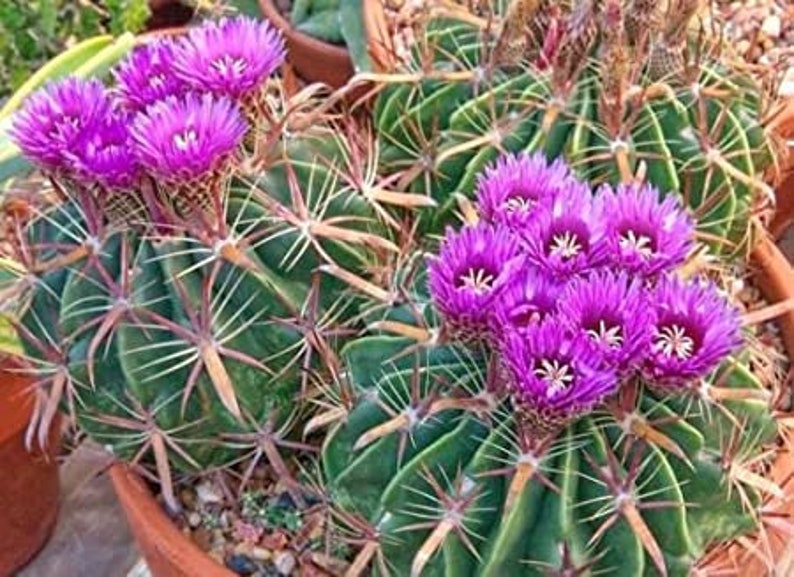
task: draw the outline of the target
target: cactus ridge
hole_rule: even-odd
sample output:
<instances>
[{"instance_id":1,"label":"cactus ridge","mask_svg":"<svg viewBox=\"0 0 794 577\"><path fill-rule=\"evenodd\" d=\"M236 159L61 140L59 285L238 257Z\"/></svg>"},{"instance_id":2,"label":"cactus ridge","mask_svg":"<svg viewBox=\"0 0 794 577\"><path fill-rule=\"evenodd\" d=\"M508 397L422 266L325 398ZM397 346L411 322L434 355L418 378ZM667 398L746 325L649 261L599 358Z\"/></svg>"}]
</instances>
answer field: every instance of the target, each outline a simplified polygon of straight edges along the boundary
<instances>
[{"instance_id":1,"label":"cactus ridge","mask_svg":"<svg viewBox=\"0 0 794 577\"><path fill-rule=\"evenodd\" d=\"M763 401L762 386L742 359L733 359L714 374L700 396L665 397L638 383L600 410L569 425L557 435L544 439L527 439L518 430L508 398L493 391L488 353L426 343L418 349L412 339L379 333L349 343L343 352L355 397L342 422L332 430L323 447L322 466L333 503L368 529L373 547L361 549L376 574L417 575L562 575L574 570L621 575L687 575L708 546L754 530L767 492L740 473L762 446L774 439L778 430Z\"/></svg>"},{"instance_id":2,"label":"cactus ridge","mask_svg":"<svg viewBox=\"0 0 794 577\"><path fill-rule=\"evenodd\" d=\"M487 27L448 18L428 19L414 48L414 61L406 66L417 78L387 82L374 107L385 171L402 174L402 182L414 192L430 195L443 210L425 214L426 228L439 231L449 221L456 193L472 196L478 171L502 152L542 151L550 158L563 156L582 178L594 183L645 180L665 193L682 195L698 218L700 230L718 252L736 253L748 234L748 221L753 210L773 197L762 176L773 161L772 146L764 130L765 101L759 88L746 76L703 50L694 55L679 42L667 47L683 58L684 66L655 75L657 50L630 46L625 34L604 34L599 27L609 18L596 18L599 3L578 3L573 9L572 29L591 21L598 31L594 40L570 58L564 51L549 56L549 66L529 57L534 54L530 46L519 64L501 65L498 54L499 38ZM654 14L623 12L628 25L635 26L632 15L656 22ZM549 18L533 11L531 18ZM663 30L653 36L664 41Z\"/></svg>"},{"instance_id":3,"label":"cactus ridge","mask_svg":"<svg viewBox=\"0 0 794 577\"><path fill-rule=\"evenodd\" d=\"M352 293L344 279L363 277L396 248L382 217L392 214L375 199L364 195L358 177L370 160L341 127L319 123L275 145L265 171L241 163L223 191L221 218L213 213L155 224L144 220L118 221L91 194L63 192L63 199L36 207L33 216L10 216L11 243L24 270L7 289L21 297L17 325L36 379L36 409L28 440L43 442L57 410L67 411L87 434L125 461L142 465L161 482L168 506L176 507L172 486L174 473L196 473L237 463L248 454L279 461L278 446L295 446L294 425L309 407L295 400L314 395L312 378L335 368L338 345L356 330L361 298ZM288 476L287 467L280 461L272 464Z\"/></svg>"}]
</instances>

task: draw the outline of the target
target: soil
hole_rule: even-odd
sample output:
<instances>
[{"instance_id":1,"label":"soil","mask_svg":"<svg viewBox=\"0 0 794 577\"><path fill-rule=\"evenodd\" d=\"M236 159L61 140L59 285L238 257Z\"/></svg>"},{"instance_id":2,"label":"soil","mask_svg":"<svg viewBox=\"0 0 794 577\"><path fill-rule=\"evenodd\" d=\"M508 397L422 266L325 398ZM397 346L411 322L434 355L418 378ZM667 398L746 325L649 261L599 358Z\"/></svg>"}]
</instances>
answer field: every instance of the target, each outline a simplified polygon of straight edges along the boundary
<instances>
[{"instance_id":1,"label":"soil","mask_svg":"<svg viewBox=\"0 0 794 577\"><path fill-rule=\"evenodd\" d=\"M354 551L344 546L344 540L330 521L328 509L312 490L290 491L267 464L255 466L245 487L241 481L243 468L229 472L219 472L177 486L177 495L183 510L174 520L180 530L217 561L238 575L257 577L297 576L304 577L343 577ZM300 470L311 470L312 463L293 464L293 474L300 478ZM300 479L306 487L313 486L307 479Z\"/></svg>"},{"instance_id":2,"label":"soil","mask_svg":"<svg viewBox=\"0 0 794 577\"><path fill-rule=\"evenodd\" d=\"M766 76L775 75L780 95L794 96L794 4L787 0L756 0L734 1L719 0L715 3L712 14L715 22L722 24L721 30L729 44L734 47L735 53L749 63L758 65L757 70L760 75Z\"/></svg>"},{"instance_id":3,"label":"soil","mask_svg":"<svg viewBox=\"0 0 794 577\"><path fill-rule=\"evenodd\" d=\"M754 332L748 339L748 348L751 356L750 365L752 370L768 388L772 394L772 407L784 411L790 411L792 406L792 365L787 354L781 337L780 330L774 318L753 326ZM765 309L770 304L763 299L758 289L752 281L751 270L741 265L729 290L744 314Z\"/></svg>"}]
</instances>

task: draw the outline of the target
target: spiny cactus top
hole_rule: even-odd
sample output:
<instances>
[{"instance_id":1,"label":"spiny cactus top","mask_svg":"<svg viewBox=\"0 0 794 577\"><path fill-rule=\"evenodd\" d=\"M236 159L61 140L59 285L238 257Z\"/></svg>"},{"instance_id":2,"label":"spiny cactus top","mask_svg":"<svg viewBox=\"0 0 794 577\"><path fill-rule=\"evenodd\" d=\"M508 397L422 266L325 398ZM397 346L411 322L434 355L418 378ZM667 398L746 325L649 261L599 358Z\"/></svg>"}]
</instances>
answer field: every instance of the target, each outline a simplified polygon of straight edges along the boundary
<instances>
[{"instance_id":1,"label":"spiny cactus top","mask_svg":"<svg viewBox=\"0 0 794 577\"><path fill-rule=\"evenodd\" d=\"M18 297L18 329L36 377L36 407L30 434L43 442L58 409L70 412L82 429L121 458L146 465L157 473L168 506L176 508L171 471L197 472L238 462L247 455L274 458L304 404L294 402L308 388L309 376L322 373L333 361L333 344L347 335L338 327L355 314L342 282L323 271L324 266L342 276L363 275L393 248L377 216L386 213L373 198L364 198L356 180L340 178L339 165L348 158L370 159L357 138L349 138L338 118L323 114L315 101L301 93L295 106L270 75L283 57L284 46L269 24L239 19L205 23L181 40L162 40L139 48L113 72L115 86L71 78L53 82L31 97L13 120L13 138L53 183L47 194L20 195L34 210L7 213L9 255L26 270L9 289Z\"/></svg>"},{"instance_id":2,"label":"spiny cactus top","mask_svg":"<svg viewBox=\"0 0 794 577\"><path fill-rule=\"evenodd\" d=\"M480 175L481 192L461 231L449 230L427 262L427 274L416 273L402 298L372 320L372 333L348 344L343 351L350 387L342 385L334 410L344 416L326 440L321 461L330 494L344 524L366 543L355 562L379 575L482 577L604 574L634 577L645 575L688 575L708 547L753 530L762 514L765 497L777 493L748 479L761 473L765 445L778 435L763 383L751 371L738 309L718 287L720 278L695 272L687 257L697 252L690 209L648 185L602 186L595 191L569 174L564 163L519 154L497 159ZM532 202L510 202L513 196Z\"/></svg>"},{"instance_id":3,"label":"spiny cactus top","mask_svg":"<svg viewBox=\"0 0 794 577\"><path fill-rule=\"evenodd\" d=\"M761 87L720 54L718 41L691 32L689 25L698 2L636 2L632 0L577 0L570 2L515 0L509 2L487 1L470 8L438 7L418 15L410 61L400 64L379 95L373 111L382 145L382 171L398 174L413 191L431 195L442 209L424 214L423 226L432 231L442 231L455 211L457 195L474 196L483 169L503 152L542 151L550 158L565 157L574 172L589 182L617 184L645 180L665 195L681 195L694 210L700 230L708 234L713 251L737 255L748 234L748 221L755 210L773 202L772 190L764 181L765 171L773 164L774 143L764 126L768 102ZM490 209L485 204L483 216L490 219ZM519 164L513 174L520 179Z\"/></svg>"}]
</instances>

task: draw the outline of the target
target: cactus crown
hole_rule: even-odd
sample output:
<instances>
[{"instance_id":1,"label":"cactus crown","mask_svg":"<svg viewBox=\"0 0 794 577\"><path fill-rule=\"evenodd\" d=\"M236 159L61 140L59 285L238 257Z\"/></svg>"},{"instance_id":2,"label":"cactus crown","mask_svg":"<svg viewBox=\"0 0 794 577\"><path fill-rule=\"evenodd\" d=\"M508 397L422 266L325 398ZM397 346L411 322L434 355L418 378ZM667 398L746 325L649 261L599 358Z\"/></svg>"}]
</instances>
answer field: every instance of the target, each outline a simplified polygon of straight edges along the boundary
<instances>
[{"instance_id":1,"label":"cactus crown","mask_svg":"<svg viewBox=\"0 0 794 577\"><path fill-rule=\"evenodd\" d=\"M769 406L770 394L750 369L750 347L743 347L738 312L714 286L719 277L683 280L680 269L693 249L694 225L679 202L647 186L600 187L595 191L575 178L565 165L537 154L503 157L478 177L477 206L460 232L448 231L426 268L416 265L394 277L403 286L403 301L369 309L371 334L347 344L342 353L347 377L334 393L336 415L345 415L326 438L321 459L329 494L342 523L364 543L354 566L370 565L377 575L688 575L708 548L765 524L766 502L781 490L757 476L766 447L778 434ZM664 240L643 236L664 228L670 235Z\"/></svg>"},{"instance_id":2,"label":"cactus crown","mask_svg":"<svg viewBox=\"0 0 794 577\"><path fill-rule=\"evenodd\" d=\"M443 4L429 9L419 23L412 55L380 94L374 112L383 147L382 160L387 171L402 174L402 183L439 201L442 211L426 215L426 226L433 230L441 229L455 207L457 195L472 195L475 178L486 164L503 152L542 151L551 159L562 155L579 175L592 182L627 183L646 180L667 194L679 194L695 212L700 231L716 251L736 254L748 236L750 216L773 197L762 177L773 161L773 144L764 131L766 99L756 83L721 55L718 44L690 27L699 2L684 0L670 2L662 13L662 3L639 0L585 0L572 2L514 1L504 10L497 2L475 13Z\"/></svg>"},{"instance_id":3,"label":"cactus crown","mask_svg":"<svg viewBox=\"0 0 794 577\"><path fill-rule=\"evenodd\" d=\"M66 411L84 431L125 461L148 466L160 480L168 506L177 507L171 484L174 472L201 472L240 461L245 455L266 456L278 467L279 452L304 404L293 402L299 395L312 395L308 380L336 365L334 350L350 329L354 303L341 279L369 274L395 248L382 221L389 214L369 192L367 175L371 162L360 135L346 119L332 116L318 105L317 86L289 97L270 75L284 54L280 38L268 25L242 19L206 23L178 41L165 40L141 47L115 71L116 84L108 90L98 81L62 80L35 94L15 120L14 135L24 152L44 170L48 181L32 195L20 191L7 196L4 215L11 255L20 265L19 275L3 291L18 300L17 327L36 378L36 408L28 439L44 440L57 410ZM257 37L260 43L239 46L238 35Z\"/></svg>"}]
</instances>

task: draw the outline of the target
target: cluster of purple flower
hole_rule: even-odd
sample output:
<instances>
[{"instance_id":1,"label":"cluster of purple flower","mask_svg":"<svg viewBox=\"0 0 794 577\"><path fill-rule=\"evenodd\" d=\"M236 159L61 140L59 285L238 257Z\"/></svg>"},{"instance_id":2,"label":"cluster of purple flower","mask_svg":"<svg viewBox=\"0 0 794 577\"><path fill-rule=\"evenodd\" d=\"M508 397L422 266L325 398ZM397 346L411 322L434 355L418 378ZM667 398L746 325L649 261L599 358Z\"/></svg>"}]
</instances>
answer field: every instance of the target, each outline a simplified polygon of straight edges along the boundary
<instances>
[{"instance_id":1,"label":"cluster of purple flower","mask_svg":"<svg viewBox=\"0 0 794 577\"><path fill-rule=\"evenodd\" d=\"M112 72L117 84L109 90L99 81L69 77L51 83L31 96L14 120L11 135L25 155L52 175L66 177L115 191L127 191L135 188L141 176L147 174L163 182L192 182L216 171L235 153L249 128L242 109L260 94L263 85L284 59L285 49L281 36L270 24L243 17L204 23L180 38L162 38L139 47Z\"/></svg>"},{"instance_id":2,"label":"cluster of purple flower","mask_svg":"<svg viewBox=\"0 0 794 577\"><path fill-rule=\"evenodd\" d=\"M621 383L639 375L653 386L674 391L701 380L742 343L739 313L711 284L702 279L682 280L674 273L694 247L694 223L674 196L663 197L651 186L603 186L595 191L575 177L561 160L549 163L542 154L505 156L480 176L477 199L481 222L447 233L439 254L429 265L429 284L433 301L454 338L485 340L497 350L517 407L536 426L553 428L586 411L617 391Z\"/></svg>"}]
</instances>

